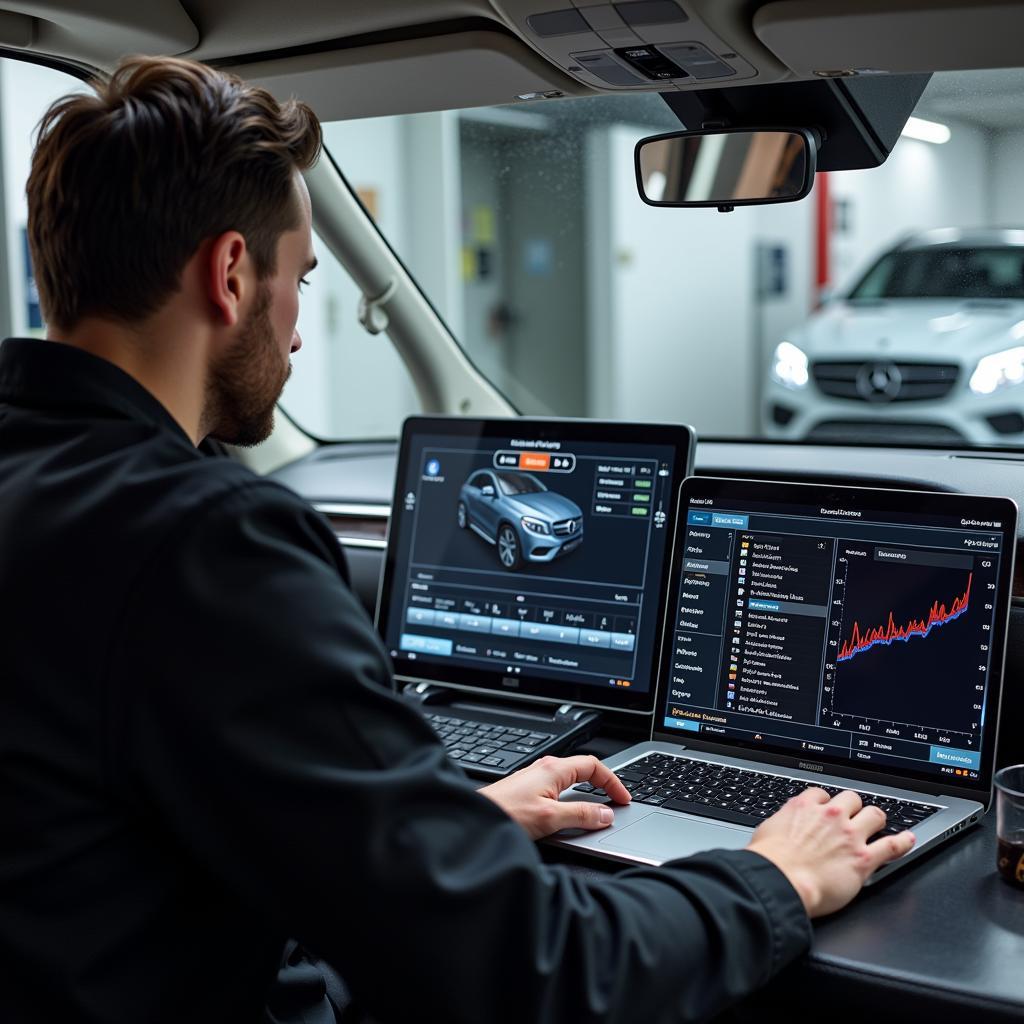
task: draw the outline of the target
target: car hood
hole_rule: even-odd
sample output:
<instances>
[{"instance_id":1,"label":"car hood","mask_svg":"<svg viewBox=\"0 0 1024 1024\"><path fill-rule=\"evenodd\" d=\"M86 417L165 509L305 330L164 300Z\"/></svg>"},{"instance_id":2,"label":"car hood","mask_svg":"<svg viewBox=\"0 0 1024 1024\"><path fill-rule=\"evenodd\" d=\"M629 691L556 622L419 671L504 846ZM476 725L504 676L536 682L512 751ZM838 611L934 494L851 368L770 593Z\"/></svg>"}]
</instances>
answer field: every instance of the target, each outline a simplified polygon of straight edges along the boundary
<instances>
[{"instance_id":1,"label":"car hood","mask_svg":"<svg viewBox=\"0 0 1024 1024\"><path fill-rule=\"evenodd\" d=\"M581 509L569 499L556 493L548 491L519 496L512 496L507 499L511 506L522 515L541 515L554 521L581 516Z\"/></svg>"},{"instance_id":2,"label":"car hood","mask_svg":"<svg viewBox=\"0 0 1024 1024\"><path fill-rule=\"evenodd\" d=\"M1024 301L967 302L959 300L910 299L873 302L854 302L834 301L813 316L791 339L811 357L819 359L873 358L927 360L972 363L981 355L1020 344L1024 331Z\"/></svg>"}]
</instances>

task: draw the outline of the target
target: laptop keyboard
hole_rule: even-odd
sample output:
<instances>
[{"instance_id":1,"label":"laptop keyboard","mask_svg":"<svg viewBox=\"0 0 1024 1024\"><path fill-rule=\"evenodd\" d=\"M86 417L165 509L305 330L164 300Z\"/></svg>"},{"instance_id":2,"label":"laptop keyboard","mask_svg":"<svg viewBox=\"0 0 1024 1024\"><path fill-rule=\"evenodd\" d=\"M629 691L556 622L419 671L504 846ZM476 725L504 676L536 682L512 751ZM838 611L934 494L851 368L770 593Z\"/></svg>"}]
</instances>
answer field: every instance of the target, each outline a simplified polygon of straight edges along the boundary
<instances>
[{"instance_id":1,"label":"laptop keyboard","mask_svg":"<svg viewBox=\"0 0 1024 1024\"><path fill-rule=\"evenodd\" d=\"M452 759L464 766L478 765L508 771L520 763L534 759L539 749L555 738L554 733L490 724L427 712L424 716L438 734Z\"/></svg>"},{"instance_id":2,"label":"laptop keyboard","mask_svg":"<svg viewBox=\"0 0 1024 1024\"><path fill-rule=\"evenodd\" d=\"M634 801L741 825L756 826L776 811L790 798L817 784L801 779L796 779L661 753L654 753L617 769L615 773L630 793ZM942 808L932 805L905 801L854 790L866 806L879 806L887 815L886 827L870 838L911 830ZM573 790L605 797L605 791L588 783L580 783ZM832 797L842 791L837 786L817 785Z\"/></svg>"}]
</instances>

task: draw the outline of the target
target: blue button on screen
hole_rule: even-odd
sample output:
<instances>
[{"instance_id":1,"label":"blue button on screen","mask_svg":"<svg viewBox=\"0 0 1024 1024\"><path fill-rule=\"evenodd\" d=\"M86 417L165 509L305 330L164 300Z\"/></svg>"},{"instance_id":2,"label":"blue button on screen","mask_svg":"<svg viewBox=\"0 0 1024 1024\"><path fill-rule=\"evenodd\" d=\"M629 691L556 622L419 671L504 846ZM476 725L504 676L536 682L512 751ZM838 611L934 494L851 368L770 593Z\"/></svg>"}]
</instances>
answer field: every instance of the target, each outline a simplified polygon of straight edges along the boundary
<instances>
[{"instance_id":1,"label":"blue button on screen","mask_svg":"<svg viewBox=\"0 0 1024 1024\"><path fill-rule=\"evenodd\" d=\"M698 732L700 731L700 724L695 721L687 719L672 718L666 717L664 721L665 726L670 728Z\"/></svg>"},{"instance_id":2,"label":"blue button on screen","mask_svg":"<svg viewBox=\"0 0 1024 1024\"><path fill-rule=\"evenodd\" d=\"M980 769L980 752L940 746L931 746L930 761L933 763L974 770Z\"/></svg>"},{"instance_id":3,"label":"blue button on screen","mask_svg":"<svg viewBox=\"0 0 1024 1024\"><path fill-rule=\"evenodd\" d=\"M744 530L748 529L749 517L745 515L718 513L712 513L712 525L718 527L728 527Z\"/></svg>"},{"instance_id":4,"label":"blue button on screen","mask_svg":"<svg viewBox=\"0 0 1024 1024\"><path fill-rule=\"evenodd\" d=\"M451 640L435 637L412 634L401 634L400 648L406 651L445 656L451 656L453 644Z\"/></svg>"}]
</instances>

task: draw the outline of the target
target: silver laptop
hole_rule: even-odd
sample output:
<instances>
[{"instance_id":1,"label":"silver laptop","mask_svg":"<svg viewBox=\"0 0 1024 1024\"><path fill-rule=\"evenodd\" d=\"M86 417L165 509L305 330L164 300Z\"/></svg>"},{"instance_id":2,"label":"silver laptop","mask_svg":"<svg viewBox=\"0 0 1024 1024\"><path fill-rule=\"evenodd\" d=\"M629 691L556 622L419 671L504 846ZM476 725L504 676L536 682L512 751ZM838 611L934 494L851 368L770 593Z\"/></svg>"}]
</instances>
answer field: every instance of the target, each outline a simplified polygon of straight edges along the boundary
<instances>
[{"instance_id":1,"label":"silver laptop","mask_svg":"<svg viewBox=\"0 0 1024 1024\"><path fill-rule=\"evenodd\" d=\"M873 882L978 821L990 804L1018 511L1006 498L692 477L682 483L652 736L606 761L634 796L604 832L562 832L548 841L609 859L658 864L708 849L745 847L755 826L807 785L854 790L886 811L889 831L911 828L918 840L911 853L874 873ZM563 799L608 800L586 784L563 793Z\"/></svg>"}]
</instances>

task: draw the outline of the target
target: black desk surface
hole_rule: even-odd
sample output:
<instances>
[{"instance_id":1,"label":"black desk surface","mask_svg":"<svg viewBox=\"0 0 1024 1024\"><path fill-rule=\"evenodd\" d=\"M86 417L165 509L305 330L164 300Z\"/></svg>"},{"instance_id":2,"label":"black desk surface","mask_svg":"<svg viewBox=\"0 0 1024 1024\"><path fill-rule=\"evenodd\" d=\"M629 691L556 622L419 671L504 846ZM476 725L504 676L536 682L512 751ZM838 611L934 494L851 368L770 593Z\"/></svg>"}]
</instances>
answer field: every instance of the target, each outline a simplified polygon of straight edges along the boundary
<instances>
[{"instance_id":1,"label":"black desk surface","mask_svg":"<svg viewBox=\"0 0 1024 1024\"><path fill-rule=\"evenodd\" d=\"M815 923L813 946L808 956L789 969L738 1013L741 1019L764 1019L765 1010L787 1013L792 1021L799 1010L840 1021L855 1013L871 1013L876 1020L908 1014L910 1020L969 1022L1024 1020L1024 891L1011 888L995 871L995 814L993 809L981 823L863 892L844 911ZM604 861L571 859L582 870L606 870ZM547 847L548 859L564 859ZM608 749L593 751L607 757Z\"/></svg>"}]
</instances>

